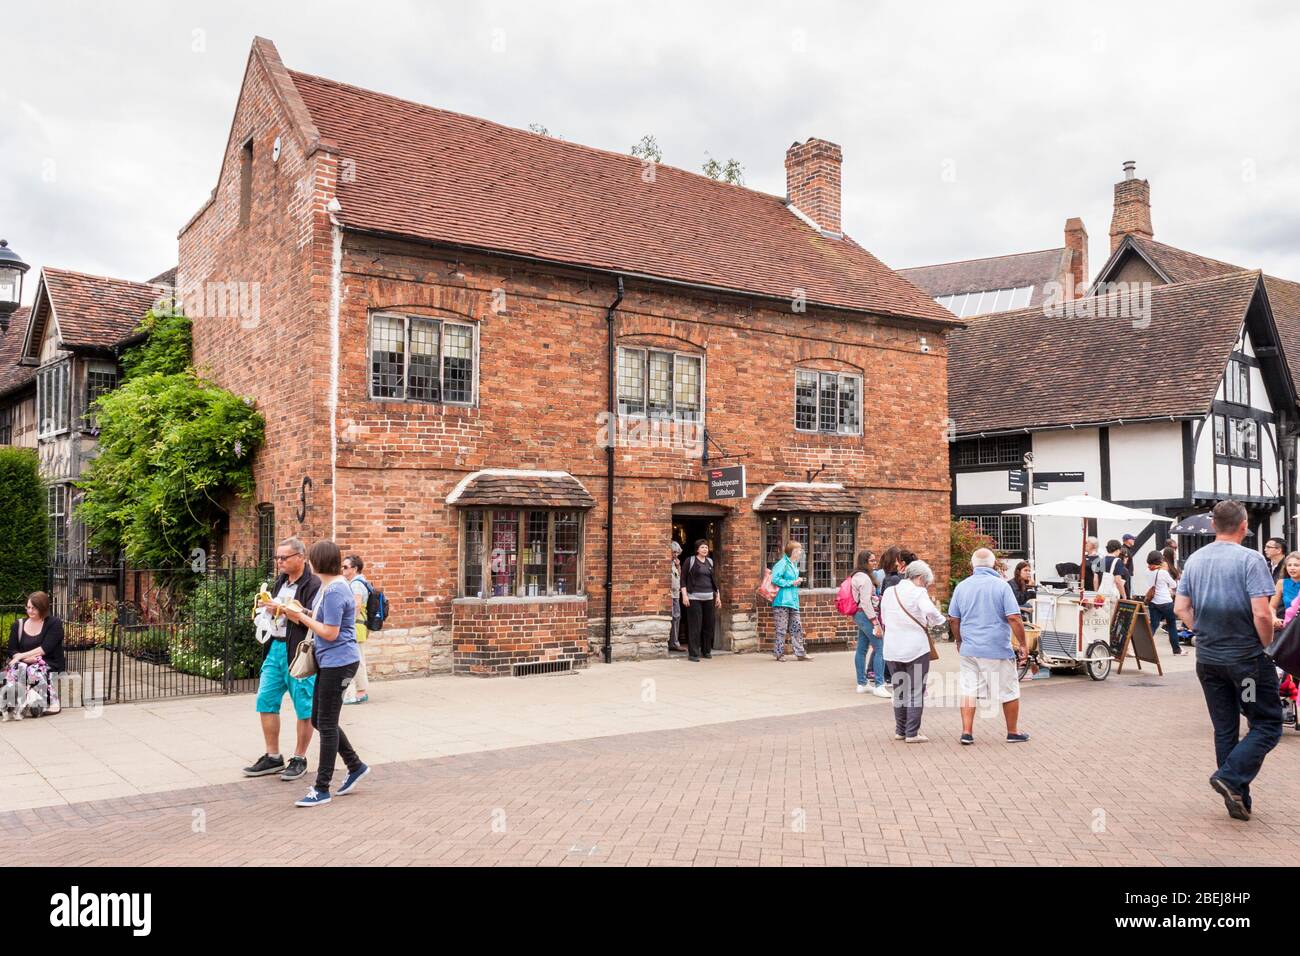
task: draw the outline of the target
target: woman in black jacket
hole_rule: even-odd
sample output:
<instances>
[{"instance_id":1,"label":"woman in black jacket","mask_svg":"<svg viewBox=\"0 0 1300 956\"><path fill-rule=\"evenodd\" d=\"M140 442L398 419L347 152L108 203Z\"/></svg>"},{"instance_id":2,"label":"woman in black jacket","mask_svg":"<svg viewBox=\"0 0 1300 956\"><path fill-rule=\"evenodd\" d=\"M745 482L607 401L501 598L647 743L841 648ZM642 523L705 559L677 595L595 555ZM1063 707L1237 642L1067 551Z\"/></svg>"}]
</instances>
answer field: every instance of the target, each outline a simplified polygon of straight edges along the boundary
<instances>
[{"instance_id":1,"label":"woman in black jacket","mask_svg":"<svg viewBox=\"0 0 1300 956\"><path fill-rule=\"evenodd\" d=\"M1037 596L1037 587L1031 566L1027 561L1020 561L1016 566L1011 582L1010 582L1018 605L1023 608L1029 607Z\"/></svg>"},{"instance_id":2,"label":"woman in black jacket","mask_svg":"<svg viewBox=\"0 0 1300 956\"><path fill-rule=\"evenodd\" d=\"M683 563L681 579L681 603L688 620L688 660L697 661L711 658L715 625L715 611L721 608L720 594L707 541L699 540L696 544L695 553Z\"/></svg>"},{"instance_id":3,"label":"woman in black jacket","mask_svg":"<svg viewBox=\"0 0 1300 956\"><path fill-rule=\"evenodd\" d=\"M63 648L64 636L62 622L50 614L50 598L46 593L37 591L29 595L26 605L27 618L14 621L8 640L8 662L5 670L3 687L0 691L0 720L21 719L25 716L36 716L60 710L54 676L64 671L65 665Z\"/></svg>"}]
</instances>

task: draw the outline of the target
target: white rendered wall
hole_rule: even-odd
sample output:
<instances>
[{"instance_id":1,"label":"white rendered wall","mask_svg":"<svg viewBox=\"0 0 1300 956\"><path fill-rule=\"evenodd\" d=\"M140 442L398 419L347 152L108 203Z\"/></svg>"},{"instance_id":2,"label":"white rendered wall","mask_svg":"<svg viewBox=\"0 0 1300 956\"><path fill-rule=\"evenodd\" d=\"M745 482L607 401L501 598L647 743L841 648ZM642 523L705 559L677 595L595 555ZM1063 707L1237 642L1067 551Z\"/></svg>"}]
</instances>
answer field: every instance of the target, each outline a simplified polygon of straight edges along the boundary
<instances>
[{"instance_id":1,"label":"white rendered wall","mask_svg":"<svg viewBox=\"0 0 1300 956\"><path fill-rule=\"evenodd\" d=\"M964 505L979 505L1006 504L1008 508L1021 506L1021 493L1008 491L1008 477L1009 465L995 471L960 472L955 475L955 489L958 511Z\"/></svg>"},{"instance_id":2,"label":"white rendered wall","mask_svg":"<svg viewBox=\"0 0 1300 956\"><path fill-rule=\"evenodd\" d=\"M1153 423L1118 426L1110 428L1110 492L1113 500L1119 502L1139 500L1183 498L1183 469L1181 424L1177 422Z\"/></svg>"}]
</instances>

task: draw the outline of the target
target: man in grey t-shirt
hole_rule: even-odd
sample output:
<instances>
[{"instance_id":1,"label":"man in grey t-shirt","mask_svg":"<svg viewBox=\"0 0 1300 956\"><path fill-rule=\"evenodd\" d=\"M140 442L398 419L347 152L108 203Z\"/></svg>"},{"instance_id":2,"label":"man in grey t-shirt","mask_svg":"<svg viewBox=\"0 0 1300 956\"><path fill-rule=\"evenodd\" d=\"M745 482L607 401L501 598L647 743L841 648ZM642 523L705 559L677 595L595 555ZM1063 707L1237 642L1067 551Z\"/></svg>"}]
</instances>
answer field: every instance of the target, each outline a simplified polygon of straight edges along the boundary
<instances>
[{"instance_id":1,"label":"man in grey t-shirt","mask_svg":"<svg viewBox=\"0 0 1300 956\"><path fill-rule=\"evenodd\" d=\"M1272 640L1277 623L1268 603L1276 587L1264 556L1241 546L1248 530L1246 510L1239 502L1228 500L1212 509L1216 540L1188 557L1177 591L1175 613L1195 635L1197 671L1214 730L1217 769L1209 783L1223 798L1229 814L1235 819L1250 820L1251 808L1250 784L1261 769L1264 758L1279 741L1282 730L1282 712L1276 669L1263 650ZM1240 740L1240 717L1246 717L1250 731Z\"/></svg>"}]
</instances>

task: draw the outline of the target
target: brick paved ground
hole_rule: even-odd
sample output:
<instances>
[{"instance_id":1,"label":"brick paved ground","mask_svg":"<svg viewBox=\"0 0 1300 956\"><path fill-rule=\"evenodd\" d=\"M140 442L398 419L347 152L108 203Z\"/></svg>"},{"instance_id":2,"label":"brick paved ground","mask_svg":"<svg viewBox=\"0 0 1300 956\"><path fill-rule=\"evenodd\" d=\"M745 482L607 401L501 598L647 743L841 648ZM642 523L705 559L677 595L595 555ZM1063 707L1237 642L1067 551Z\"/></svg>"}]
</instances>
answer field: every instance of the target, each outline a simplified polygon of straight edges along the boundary
<instances>
[{"instance_id":1,"label":"brick paved ground","mask_svg":"<svg viewBox=\"0 0 1300 956\"><path fill-rule=\"evenodd\" d=\"M1007 745L999 739L1000 720L977 724L978 746L959 748L955 710L927 710L928 746L894 743L889 707L861 707L385 764L356 793L317 810L296 809L290 804L305 788L273 778L0 814L0 832L10 864L545 864L578 865L850 864L1249 865L1293 863L1300 836L1300 736L1289 729L1254 787L1257 816L1249 824L1230 821L1205 781L1212 768L1208 723L1193 673L1183 669L1161 678L1126 675L1098 684L1081 679L1029 691L1023 725L1034 737L1028 745ZM329 832L317 840L292 837L307 813Z\"/></svg>"}]
</instances>

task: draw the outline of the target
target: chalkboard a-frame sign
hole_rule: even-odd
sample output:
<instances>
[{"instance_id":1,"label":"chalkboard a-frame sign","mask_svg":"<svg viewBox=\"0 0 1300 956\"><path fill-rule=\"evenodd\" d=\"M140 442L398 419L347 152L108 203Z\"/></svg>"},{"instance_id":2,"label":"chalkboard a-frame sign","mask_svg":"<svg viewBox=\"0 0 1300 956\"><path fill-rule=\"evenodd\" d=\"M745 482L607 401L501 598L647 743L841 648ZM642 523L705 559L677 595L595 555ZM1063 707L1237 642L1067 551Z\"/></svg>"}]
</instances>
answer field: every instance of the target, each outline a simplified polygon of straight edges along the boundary
<instances>
[{"instance_id":1,"label":"chalkboard a-frame sign","mask_svg":"<svg viewBox=\"0 0 1300 956\"><path fill-rule=\"evenodd\" d=\"M1121 673L1125 660L1131 655L1140 671L1142 661L1155 664L1159 676L1164 676L1147 612L1142 602L1131 600L1119 600L1111 621L1110 636L1110 646L1111 656L1118 661L1117 673Z\"/></svg>"}]
</instances>

